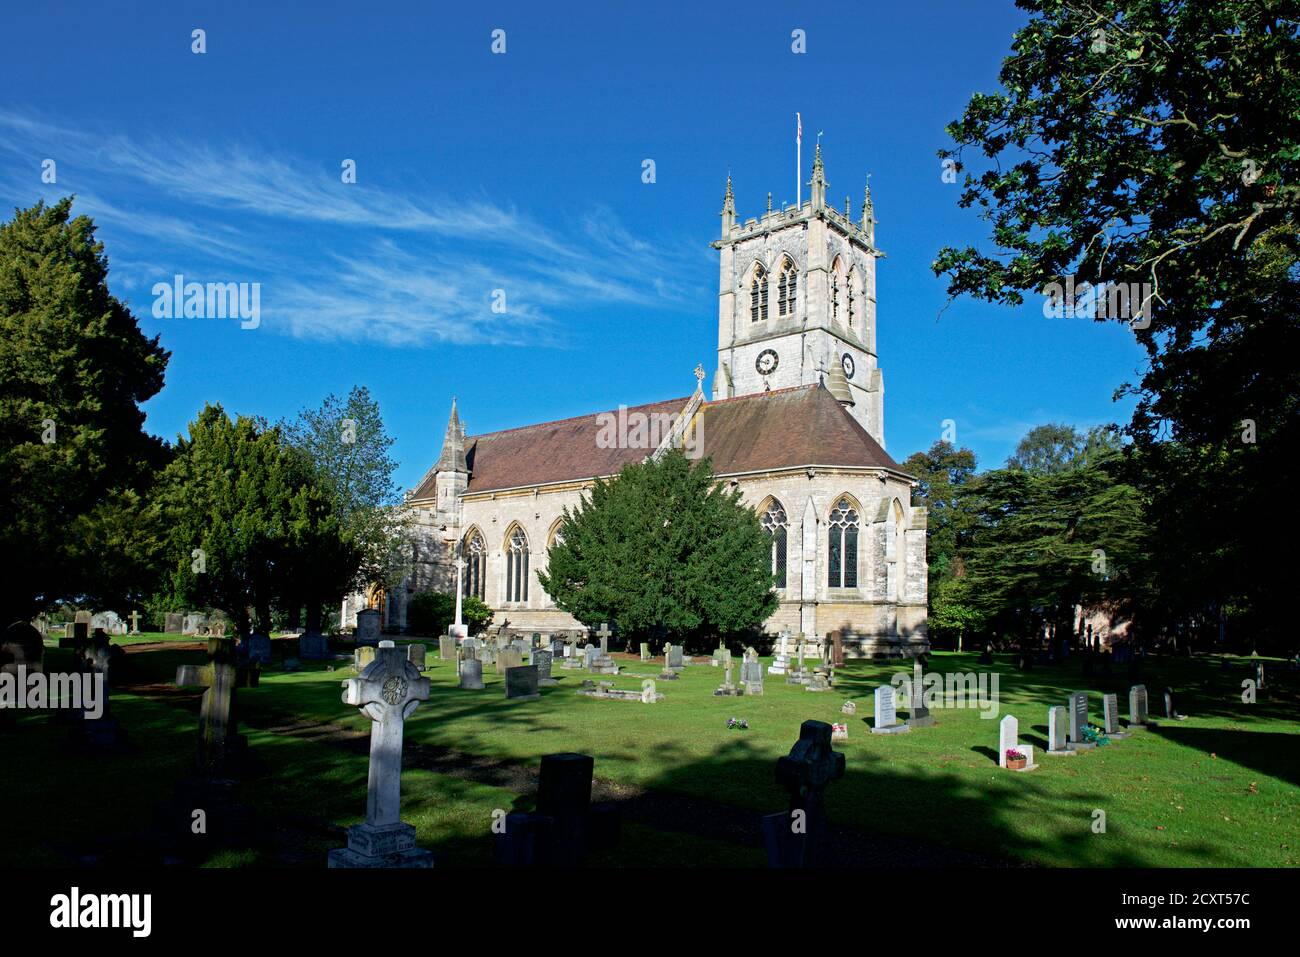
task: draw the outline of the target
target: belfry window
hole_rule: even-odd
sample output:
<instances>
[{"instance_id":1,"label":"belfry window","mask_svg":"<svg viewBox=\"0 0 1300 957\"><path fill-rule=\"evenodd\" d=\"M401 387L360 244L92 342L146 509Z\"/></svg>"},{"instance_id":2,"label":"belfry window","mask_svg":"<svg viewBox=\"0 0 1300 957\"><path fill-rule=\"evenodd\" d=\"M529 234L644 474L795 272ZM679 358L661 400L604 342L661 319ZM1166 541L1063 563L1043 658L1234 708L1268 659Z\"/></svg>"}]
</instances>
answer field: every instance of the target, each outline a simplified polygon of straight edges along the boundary
<instances>
[{"instance_id":1,"label":"belfry window","mask_svg":"<svg viewBox=\"0 0 1300 957\"><path fill-rule=\"evenodd\" d=\"M797 272L793 263L788 258L783 264L778 282L778 317L794 315L797 290Z\"/></svg>"},{"instance_id":2,"label":"belfry window","mask_svg":"<svg viewBox=\"0 0 1300 957\"><path fill-rule=\"evenodd\" d=\"M765 320L768 316L768 296L767 273L763 266L760 264L755 266L751 284L751 321L758 321Z\"/></svg>"},{"instance_id":3,"label":"belfry window","mask_svg":"<svg viewBox=\"0 0 1300 957\"><path fill-rule=\"evenodd\" d=\"M859 515L848 500L841 498L830 516L828 536L827 586L833 588L857 588L857 550Z\"/></svg>"},{"instance_id":4,"label":"belfry window","mask_svg":"<svg viewBox=\"0 0 1300 957\"><path fill-rule=\"evenodd\" d=\"M528 597L528 541L522 529L515 528L508 541L506 560L506 600L512 602L526 602Z\"/></svg>"},{"instance_id":5,"label":"belfry window","mask_svg":"<svg viewBox=\"0 0 1300 957\"><path fill-rule=\"evenodd\" d=\"M780 503L773 499L761 519L761 524L771 537L771 570L775 578L775 588L787 588L787 551L788 523L786 514Z\"/></svg>"}]
</instances>

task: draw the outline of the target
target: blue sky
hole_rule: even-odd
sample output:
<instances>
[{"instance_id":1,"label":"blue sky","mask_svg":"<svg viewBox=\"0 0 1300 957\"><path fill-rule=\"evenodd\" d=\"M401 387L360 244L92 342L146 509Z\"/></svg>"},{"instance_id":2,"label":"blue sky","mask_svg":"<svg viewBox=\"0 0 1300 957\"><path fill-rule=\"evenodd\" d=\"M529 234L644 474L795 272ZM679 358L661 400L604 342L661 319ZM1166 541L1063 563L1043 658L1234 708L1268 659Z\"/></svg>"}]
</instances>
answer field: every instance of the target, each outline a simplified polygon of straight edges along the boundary
<instances>
[{"instance_id":1,"label":"blue sky","mask_svg":"<svg viewBox=\"0 0 1300 957\"><path fill-rule=\"evenodd\" d=\"M437 455L453 393L472 434L690 393L696 363L715 364L718 212L730 168L741 218L794 198L794 112L804 115L804 180L820 129L832 202L858 204L869 171L878 221L878 343L886 383L886 444L897 460L934 442L948 418L985 467L999 464L1032 424L1126 421L1132 406L1110 401L1115 387L1138 377L1144 357L1125 327L961 301L950 305L929 264L943 244L987 243L983 225L939 175L943 130L975 91L990 90L1020 15L1007 0L946 0L929 3L766 4L551 4L303 3L272 10L267 3L7 6L0 35L0 199L5 209L76 193L76 210L94 216L111 262L110 285L172 354L164 390L147 404L149 430L172 439L207 401L274 420L362 383L376 395L396 444L400 484L412 486ZM190 280L261 283L261 326L242 330L235 321L153 318L152 285L180 273ZM42 160L55 159L58 183L42 184ZM191 53L193 29L206 30L207 53ZM491 32L505 29L506 54L491 53ZM806 30L807 53L791 52L793 29ZM357 183L341 182L343 160L356 160ZM656 161L656 183L641 182L645 158ZM507 312L491 311L496 288L506 290Z\"/></svg>"}]
</instances>

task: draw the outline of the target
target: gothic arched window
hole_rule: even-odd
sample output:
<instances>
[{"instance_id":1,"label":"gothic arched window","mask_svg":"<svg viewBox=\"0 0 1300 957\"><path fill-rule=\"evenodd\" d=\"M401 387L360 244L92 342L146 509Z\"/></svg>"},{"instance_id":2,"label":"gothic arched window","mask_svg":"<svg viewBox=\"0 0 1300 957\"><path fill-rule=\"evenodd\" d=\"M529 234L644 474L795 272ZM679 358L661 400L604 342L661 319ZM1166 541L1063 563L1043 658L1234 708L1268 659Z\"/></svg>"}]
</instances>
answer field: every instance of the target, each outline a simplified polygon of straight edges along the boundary
<instances>
[{"instance_id":1,"label":"gothic arched window","mask_svg":"<svg viewBox=\"0 0 1300 957\"><path fill-rule=\"evenodd\" d=\"M467 562L462 574L462 597L474 596L484 600L485 595L486 547L482 535L474 529L462 545L462 559Z\"/></svg>"},{"instance_id":2,"label":"gothic arched window","mask_svg":"<svg viewBox=\"0 0 1300 957\"><path fill-rule=\"evenodd\" d=\"M840 498L830 516L828 534L828 554L827 585L832 588L857 588L857 550L859 515L847 498Z\"/></svg>"},{"instance_id":3,"label":"gothic arched window","mask_svg":"<svg viewBox=\"0 0 1300 957\"><path fill-rule=\"evenodd\" d=\"M787 551L788 521L785 511L778 501L772 500L761 519L761 524L771 537L771 569L775 579L775 588L787 588Z\"/></svg>"},{"instance_id":4,"label":"gothic arched window","mask_svg":"<svg viewBox=\"0 0 1300 957\"><path fill-rule=\"evenodd\" d=\"M854 326L855 319L863 314L865 301L861 274L855 267L846 278L847 310L847 321L850 328Z\"/></svg>"},{"instance_id":5,"label":"gothic arched window","mask_svg":"<svg viewBox=\"0 0 1300 957\"><path fill-rule=\"evenodd\" d=\"M751 321L765 320L768 315L768 296L767 273L762 264L757 264L754 268L751 284Z\"/></svg>"},{"instance_id":6,"label":"gothic arched window","mask_svg":"<svg viewBox=\"0 0 1300 957\"><path fill-rule=\"evenodd\" d=\"M833 322L842 321L841 311L846 289L845 273L843 261L837 256L832 266L830 278L830 314ZM851 312L849 321L851 325Z\"/></svg>"},{"instance_id":7,"label":"gothic arched window","mask_svg":"<svg viewBox=\"0 0 1300 957\"><path fill-rule=\"evenodd\" d=\"M506 601L515 602L528 601L528 557L529 553L527 539L522 529L516 527L511 534L507 543L506 564Z\"/></svg>"},{"instance_id":8,"label":"gothic arched window","mask_svg":"<svg viewBox=\"0 0 1300 957\"><path fill-rule=\"evenodd\" d=\"M797 271L792 261L788 258L783 261L778 282L778 316L794 315L797 290Z\"/></svg>"}]
</instances>

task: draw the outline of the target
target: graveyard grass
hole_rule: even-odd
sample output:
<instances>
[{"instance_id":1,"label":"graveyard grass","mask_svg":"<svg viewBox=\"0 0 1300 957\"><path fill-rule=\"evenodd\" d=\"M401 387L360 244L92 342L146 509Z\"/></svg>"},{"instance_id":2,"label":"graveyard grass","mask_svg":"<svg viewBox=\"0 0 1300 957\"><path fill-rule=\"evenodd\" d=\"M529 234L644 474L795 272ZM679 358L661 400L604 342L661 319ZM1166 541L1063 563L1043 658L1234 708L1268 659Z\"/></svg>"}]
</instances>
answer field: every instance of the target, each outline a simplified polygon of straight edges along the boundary
<instances>
[{"instance_id":1,"label":"graveyard grass","mask_svg":"<svg viewBox=\"0 0 1300 957\"><path fill-rule=\"evenodd\" d=\"M489 828L494 810L530 810L540 754L576 750L596 757L597 797L628 801L621 846L590 861L594 866L764 866L757 815L786 809L773 769L808 718L849 724L846 776L826 791L832 824L881 839L904 859L871 862L902 865L912 844L967 862L1068 866L1282 867L1300 864L1300 675L1272 660L1257 704L1241 703L1241 681L1252 673L1241 659L1225 672L1215 659L1149 659L1143 674L1157 727L1068 759L1046 756L1047 709L1087 687L1091 723L1101 724L1102 693L1116 692L1126 720L1129 682L1123 672L1083 680L1077 661L1018 673L1008 656L996 656L1003 714L1018 716L1021 741L1035 746L1039 770L1020 775L997 768L998 723L973 710L937 709L935 725L902 735L871 735L872 691L905 665L851 661L830 693L811 693L767 674L763 697L714 698L723 673L704 662L688 666L678 681L657 680L663 658L647 663L620 656L614 687L638 691L647 676L666 697L657 704L595 700L573 693L588 673L554 668L560 686L541 689L540 701L509 702L501 678L485 668L483 692L458 689L454 662L439 660L432 641L427 671L432 693L406 724L402 814L440 867L485 866L491 859ZM129 653L128 684L114 691L114 713L129 732L133 754L82 758L61 745L67 729L45 714L24 714L0 738L30 734L33 747L7 748L9 806L57 809L38 830L11 813L0 826L7 864L62 865L78 862L157 864L140 837L193 759L199 693L170 687L178 663L203 663L204 653L159 645ZM257 766L242 790L267 836L258 846L218 853L209 866L323 867L327 850L343 845L342 828L364 818L369 722L340 699L340 683L352 670L340 660L327 672L323 663L304 662L301 673L266 668L259 687L238 691L241 722ZM979 672L975 654L933 655L929 671ZM1162 720L1162 688L1172 686L1185 721ZM46 669L62 670L67 652L49 649ZM732 716L748 720L748 732L725 728ZM1105 833L1094 833L1094 810L1105 811ZM857 715L840 714L845 700L857 701Z\"/></svg>"}]
</instances>

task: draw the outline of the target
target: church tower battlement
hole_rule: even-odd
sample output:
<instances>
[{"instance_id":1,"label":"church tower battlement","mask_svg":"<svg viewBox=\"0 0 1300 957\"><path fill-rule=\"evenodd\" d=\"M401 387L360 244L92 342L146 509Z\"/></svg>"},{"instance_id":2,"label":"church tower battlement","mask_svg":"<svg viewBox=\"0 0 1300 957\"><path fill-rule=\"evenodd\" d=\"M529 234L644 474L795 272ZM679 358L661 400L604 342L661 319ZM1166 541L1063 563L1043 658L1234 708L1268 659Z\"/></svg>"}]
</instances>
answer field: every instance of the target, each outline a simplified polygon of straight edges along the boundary
<instances>
[{"instance_id":1,"label":"church tower battlement","mask_svg":"<svg viewBox=\"0 0 1300 957\"><path fill-rule=\"evenodd\" d=\"M883 410L884 388L876 350L876 260L884 255L875 247L875 216L868 184L857 222L853 217L849 198L842 213L826 203L827 183L819 144L815 153L808 201L774 211L769 193L766 213L739 223L729 175L722 210L722 237L711 245L720 252L718 367L712 394L716 400L822 381L875 440L884 448Z\"/></svg>"}]
</instances>

